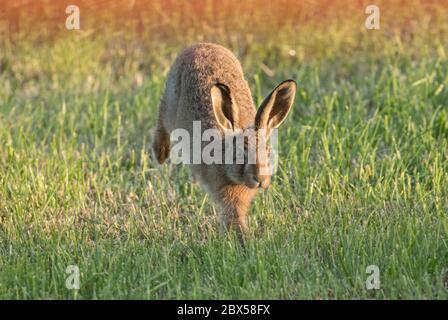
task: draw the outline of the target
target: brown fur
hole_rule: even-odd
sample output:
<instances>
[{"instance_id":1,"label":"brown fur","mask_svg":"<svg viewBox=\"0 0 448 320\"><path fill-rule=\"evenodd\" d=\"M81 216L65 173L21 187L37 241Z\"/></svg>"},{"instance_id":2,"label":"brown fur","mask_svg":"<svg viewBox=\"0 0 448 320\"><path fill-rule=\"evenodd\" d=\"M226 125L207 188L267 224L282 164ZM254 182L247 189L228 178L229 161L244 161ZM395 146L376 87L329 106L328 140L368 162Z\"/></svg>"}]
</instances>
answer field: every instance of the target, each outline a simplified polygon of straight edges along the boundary
<instances>
[{"instance_id":1,"label":"brown fur","mask_svg":"<svg viewBox=\"0 0 448 320\"><path fill-rule=\"evenodd\" d=\"M169 72L164 93L159 108L159 117L153 147L158 162L162 163L168 158L170 150L170 133L175 129L180 128L188 130L191 135L193 121L201 121L202 130L215 128L221 131L252 128L269 130L278 127L287 115L292 105L296 88L295 82L291 80L281 83L265 100L257 113L251 94L240 64L231 51L219 45L208 43L200 43L186 49L179 54ZM259 175L259 168L267 163L258 163L254 165L194 164L189 166L193 177L204 187L221 210L222 224L224 228L234 227L241 233L247 232L247 213L259 187L268 187L271 177Z\"/></svg>"}]
</instances>

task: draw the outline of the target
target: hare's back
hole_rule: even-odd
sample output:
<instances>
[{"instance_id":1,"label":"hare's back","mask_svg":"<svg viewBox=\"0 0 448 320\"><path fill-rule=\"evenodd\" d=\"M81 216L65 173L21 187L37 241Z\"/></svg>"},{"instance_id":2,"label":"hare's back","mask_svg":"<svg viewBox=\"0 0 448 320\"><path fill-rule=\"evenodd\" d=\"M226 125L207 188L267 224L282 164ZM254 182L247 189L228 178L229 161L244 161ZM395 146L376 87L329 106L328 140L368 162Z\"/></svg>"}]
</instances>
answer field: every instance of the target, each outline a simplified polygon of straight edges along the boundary
<instances>
[{"instance_id":1,"label":"hare's back","mask_svg":"<svg viewBox=\"0 0 448 320\"><path fill-rule=\"evenodd\" d=\"M250 90L244 78L242 68L238 60L231 51L219 45L208 43L199 43L188 48L180 53L172 67L168 77L167 92L167 99L168 104L177 109L175 113L177 114L176 119L177 127L185 127L193 121L202 121L203 129L216 126L212 109L210 91L213 85L219 83L228 86L236 103L242 112L253 118L255 114L255 108L252 101Z\"/></svg>"}]
</instances>

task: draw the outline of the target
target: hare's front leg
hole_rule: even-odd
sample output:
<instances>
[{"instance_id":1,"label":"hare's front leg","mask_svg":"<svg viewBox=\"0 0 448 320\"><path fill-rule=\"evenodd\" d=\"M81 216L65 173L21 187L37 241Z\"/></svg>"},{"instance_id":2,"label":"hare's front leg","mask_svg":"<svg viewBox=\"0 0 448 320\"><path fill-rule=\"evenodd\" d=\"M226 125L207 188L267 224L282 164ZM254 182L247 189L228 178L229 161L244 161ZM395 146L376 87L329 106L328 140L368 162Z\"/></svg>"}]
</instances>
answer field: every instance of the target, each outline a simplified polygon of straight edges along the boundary
<instances>
[{"instance_id":1,"label":"hare's front leg","mask_svg":"<svg viewBox=\"0 0 448 320\"><path fill-rule=\"evenodd\" d=\"M220 213L220 233L223 234L227 231L232 229L237 231L238 234L241 235L248 233L247 213L242 211L238 212L235 208L228 208L226 209L222 209Z\"/></svg>"},{"instance_id":2,"label":"hare's front leg","mask_svg":"<svg viewBox=\"0 0 448 320\"><path fill-rule=\"evenodd\" d=\"M256 190L247 188L247 187L239 185L231 185L222 189L218 202L221 210L220 214L221 226L221 231L224 232L227 230L232 229L236 230L239 236L242 236L249 231L247 220L247 216L252 200L256 194Z\"/></svg>"}]
</instances>

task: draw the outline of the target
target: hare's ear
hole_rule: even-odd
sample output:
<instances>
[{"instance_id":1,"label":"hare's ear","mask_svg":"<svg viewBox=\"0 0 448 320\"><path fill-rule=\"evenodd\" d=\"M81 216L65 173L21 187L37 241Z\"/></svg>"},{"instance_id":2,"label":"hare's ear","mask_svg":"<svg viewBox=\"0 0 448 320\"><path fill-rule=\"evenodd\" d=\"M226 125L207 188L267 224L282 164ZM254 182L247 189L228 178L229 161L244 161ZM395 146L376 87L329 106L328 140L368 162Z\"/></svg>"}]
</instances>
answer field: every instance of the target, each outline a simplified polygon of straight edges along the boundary
<instances>
[{"instance_id":1,"label":"hare's ear","mask_svg":"<svg viewBox=\"0 0 448 320\"><path fill-rule=\"evenodd\" d=\"M292 107L297 87L295 80L286 80L281 83L265 98L257 112L255 122L256 129L266 129L268 132L273 129L276 128L284 121Z\"/></svg>"},{"instance_id":2,"label":"hare's ear","mask_svg":"<svg viewBox=\"0 0 448 320\"><path fill-rule=\"evenodd\" d=\"M226 85L221 84L217 84L212 86L211 91L211 99L214 113L217 121L220 126L224 129L231 129L235 130L238 122L238 107L235 105L231 95L230 90Z\"/></svg>"}]
</instances>

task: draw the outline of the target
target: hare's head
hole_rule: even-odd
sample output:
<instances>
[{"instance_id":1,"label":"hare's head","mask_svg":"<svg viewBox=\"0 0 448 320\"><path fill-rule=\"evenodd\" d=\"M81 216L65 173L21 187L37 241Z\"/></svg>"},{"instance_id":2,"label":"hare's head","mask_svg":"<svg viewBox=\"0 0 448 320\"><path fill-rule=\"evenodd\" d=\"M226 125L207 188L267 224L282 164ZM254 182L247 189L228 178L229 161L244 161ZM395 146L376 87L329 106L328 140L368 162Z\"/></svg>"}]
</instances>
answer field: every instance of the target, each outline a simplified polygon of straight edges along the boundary
<instances>
[{"instance_id":1,"label":"hare's head","mask_svg":"<svg viewBox=\"0 0 448 320\"><path fill-rule=\"evenodd\" d=\"M227 86L220 84L214 85L211 90L212 103L215 116L218 124L225 134L226 142L223 146L223 150L226 175L233 183L245 185L250 188L268 188L273 167L269 139L271 134L286 118L293 104L296 88L296 83L292 80L286 80L278 85L264 100L258 110L251 126L244 128L240 127L239 120L243 115L245 109L240 107L235 103L230 90Z\"/></svg>"}]
</instances>

